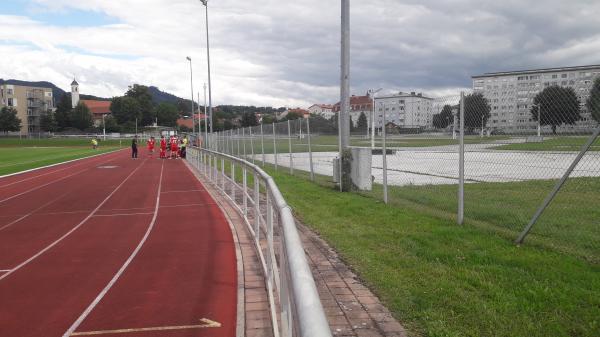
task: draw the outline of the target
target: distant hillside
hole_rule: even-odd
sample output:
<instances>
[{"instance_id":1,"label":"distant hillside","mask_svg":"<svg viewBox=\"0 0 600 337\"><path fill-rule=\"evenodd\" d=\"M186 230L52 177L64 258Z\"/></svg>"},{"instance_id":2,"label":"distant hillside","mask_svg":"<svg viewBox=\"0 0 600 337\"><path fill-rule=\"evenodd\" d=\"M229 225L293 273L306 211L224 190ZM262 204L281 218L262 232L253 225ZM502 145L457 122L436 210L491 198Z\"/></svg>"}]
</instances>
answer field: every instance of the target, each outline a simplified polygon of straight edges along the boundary
<instances>
[{"instance_id":1,"label":"distant hillside","mask_svg":"<svg viewBox=\"0 0 600 337\"><path fill-rule=\"evenodd\" d=\"M24 81L11 79L7 80L0 79L0 84L7 84L14 85L35 87L46 88L51 88L53 92L54 97L57 102L61 99L63 95L68 93L54 84L50 82L44 81ZM81 94L79 98L86 100L110 100L110 98L105 98L89 95Z\"/></svg>"}]
</instances>

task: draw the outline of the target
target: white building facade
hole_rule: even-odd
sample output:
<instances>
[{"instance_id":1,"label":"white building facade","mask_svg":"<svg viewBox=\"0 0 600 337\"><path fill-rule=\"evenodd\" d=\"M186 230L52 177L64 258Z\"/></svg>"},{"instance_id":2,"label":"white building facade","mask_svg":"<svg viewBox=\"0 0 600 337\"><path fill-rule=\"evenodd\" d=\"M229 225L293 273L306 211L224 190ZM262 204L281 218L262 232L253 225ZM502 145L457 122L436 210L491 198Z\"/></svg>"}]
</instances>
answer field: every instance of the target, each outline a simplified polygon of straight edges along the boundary
<instances>
[{"instance_id":1,"label":"white building facade","mask_svg":"<svg viewBox=\"0 0 600 337\"><path fill-rule=\"evenodd\" d=\"M332 105L322 104L314 104L308 108L308 111L312 114L317 114L322 116L327 119L329 119L335 115L333 111L333 107Z\"/></svg>"},{"instance_id":2,"label":"white building facade","mask_svg":"<svg viewBox=\"0 0 600 337\"><path fill-rule=\"evenodd\" d=\"M593 65L589 66L582 66L531 70L489 73L472 77L474 92L482 93L487 100L491 108L491 116L486 127L512 133L533 133L537 128L537 121L533 120L530 112L535 96L545 88L554 85L573 88L578 96L580 103L582 119L574 125L559 126L556 131L568 131L588 129L594 125L593 120L585 105L590 93L594 80L600 76L600 65Z\"/></svg>"},{"instance_id":3,"label":"white building facade","mask_svg":"<svg viewBox=\"0 0 600 337\"><path fill-rule=\"evenodd\" d=\"M398 94L376 97L375 102L375 127L380 129L383 125L383 114L385 110L386 123L392 123L402 128L417 128L424 129L431 128L433 124L433 116L434 112L433 105L433 99L425 96L423 94L414 92L408 93L399 92Z\"/></svg>"}]
</instances>

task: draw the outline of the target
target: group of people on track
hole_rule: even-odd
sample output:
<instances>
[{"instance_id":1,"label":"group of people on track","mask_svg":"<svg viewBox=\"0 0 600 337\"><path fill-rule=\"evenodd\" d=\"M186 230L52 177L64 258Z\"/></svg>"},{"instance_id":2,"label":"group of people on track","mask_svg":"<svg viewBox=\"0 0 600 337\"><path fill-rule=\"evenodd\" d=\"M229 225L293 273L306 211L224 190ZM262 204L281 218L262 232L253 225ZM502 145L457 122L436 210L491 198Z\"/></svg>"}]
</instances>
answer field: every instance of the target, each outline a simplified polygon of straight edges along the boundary
<instances>
[{"instance_id":1,"label":"group of people on track","mask_svg":"<svg viewBox=\"0 0 600 337\"><path fill-rule=\"evenodd\" d=\"M163 134L160 139L159 150L159 159L173 159L186 158L186 149L188 144L188 140L187 136L182 137L178 137L173 135L167 139ZM150 137L146 142L148 151L148 155L151 159L153 157L154 151L156 145L156 141L154 137ZM138 148L137 150L138 141L137 136L132 139L132 158L135 159L138 157Z\"/></svg>"}]
</instances>

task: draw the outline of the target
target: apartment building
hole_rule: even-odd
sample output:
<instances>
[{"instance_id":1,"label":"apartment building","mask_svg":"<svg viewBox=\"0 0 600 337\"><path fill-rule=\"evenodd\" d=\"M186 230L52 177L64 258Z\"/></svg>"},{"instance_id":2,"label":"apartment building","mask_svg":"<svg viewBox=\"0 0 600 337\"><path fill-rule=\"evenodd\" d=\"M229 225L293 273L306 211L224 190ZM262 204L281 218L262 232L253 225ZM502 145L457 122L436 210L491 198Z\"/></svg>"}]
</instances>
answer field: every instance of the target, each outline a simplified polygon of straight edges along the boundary
<instances>
[{"instance_id":1,"label":"apartment building","mask_svg":"<svg viewBox=\"0 0 600 337\"><path fill-rule=\"evenodd\" d=\"M535 96L545 88L554 85L573 88L578 96L582 112L582 119L575 124L558 127L557 132L565 132L578 130L582 131L588 129L594 125L590 114L587 110L585 104L589 96L593 81L600 76L600 65L581 66L556 68L488 73L472 77L474 92L481 92L487 99L491 108L491 117L488 122L488 127L494 130L500 130L513 133L532 133L537 129L537 122L532 119L530 111Z\"/></svg>"},{"instance_id":2,"label":"apartment building","mask_svg":"<svg viewBox=\"0 0 600 337\"><path fill-rule=\"evenodd\" d=\"M386 124L392 123L402 128L430 128L433 124L433 116L434 112L433 105L433 99L420 93L413 92L409 93L399 92L398 94L376 97L375 102L375 127L380 129L383 125L383 115L385 110Z\"/></svg>"},{"instance_id":3,"label":"apartment building","mask_svg":"<svg viewBox=\"0 0 600 337\"><path fill-rule=\"evenodd\" d=\"M308 111L312 114L317 114L322 116L327 119L329 119L335 115L333 111L333 106L328 104L314 104L308 108Z\"/></svg>"},{"instance_id":4,"label":"apartment building","mask_svg":"<svg viewBox=\"0 0 600 337\"><path fill-rule=\"evenodd\" d=\"M0 84L0 108L6 106L15 108L17 111L17 115L21 120L21 133L26 134L40 132L40 120L43 113L54 109L54 102L52 88L46 88L23 86L7 84Z\"/></svg>"},{"instance_id":5,"label":"apartment building","mask_svg":"<svg viewBox=\"0 0 600 337\"><path fill-rule=\"evenodd\" d=\"M372 112L372 99L369 95L362 96L358 96L352 95L350 98L350 109L349 114L353 124L357 127L358 120L360 115L364 113L368 121L370 120L370 116ZM341 108L340 101L339 103L334 104L332 110L334 114L339 112Z\"/></svg>"}]
</instances>

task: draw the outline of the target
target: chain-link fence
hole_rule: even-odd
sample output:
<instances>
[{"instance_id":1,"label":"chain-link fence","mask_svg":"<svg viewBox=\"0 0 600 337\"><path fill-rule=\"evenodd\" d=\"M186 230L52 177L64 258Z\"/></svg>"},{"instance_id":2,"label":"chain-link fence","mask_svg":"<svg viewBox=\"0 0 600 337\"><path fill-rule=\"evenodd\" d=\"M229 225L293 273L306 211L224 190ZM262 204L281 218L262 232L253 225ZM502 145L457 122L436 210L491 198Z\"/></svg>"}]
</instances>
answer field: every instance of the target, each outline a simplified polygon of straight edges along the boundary
<instances>
[{"instance_id":1,"label":"chain-link fence","mask_svg":"<svg viewBox=\"0 0 600 337\"><path fill-rule=\"evenodd\" d=\"M535 85L539 80L522 81L515 81L491 86L492 90L481 89L459 95L433 98L414 93L378 97L363 115L353 119L350 143L352 147L371 148L372 190L358 192L383 199L392 206L401 207L416 206L459 221L486 227L508 238L517 239L528 224L533 226L530 242L598 262L600 255L600 140L592 139L597 132L600 107L600 92L594 102L594 95L588 91L543 84ZM318 116L219 132L215 136L220 151L330 186L335 186L334 161L339 155L338 121L335 114L330 118ZM526 83L528 90L519 90Z\"/></svg>"}]
</instances>

